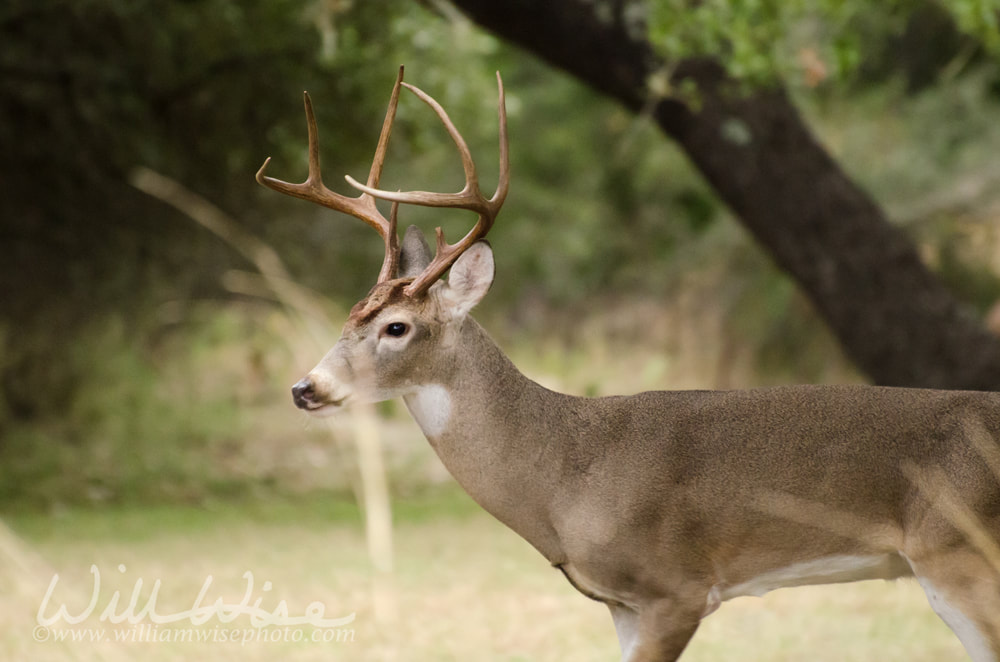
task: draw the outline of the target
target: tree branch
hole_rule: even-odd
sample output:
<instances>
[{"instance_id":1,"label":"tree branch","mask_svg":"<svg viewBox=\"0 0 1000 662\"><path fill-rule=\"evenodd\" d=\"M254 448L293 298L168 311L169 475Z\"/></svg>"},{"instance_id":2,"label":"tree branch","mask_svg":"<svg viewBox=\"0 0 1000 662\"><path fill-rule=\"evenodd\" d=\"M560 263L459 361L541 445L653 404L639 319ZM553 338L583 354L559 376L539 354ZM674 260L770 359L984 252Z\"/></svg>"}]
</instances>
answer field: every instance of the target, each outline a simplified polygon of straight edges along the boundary
<instances>
[{"instance_id":1,"label":"tree branch","mask_svg":"<svg viewBox=\"0 0 1000 662\"><path fill-rule=\"evenodd\" d=\"M987 390L1000 389L1000 344L922 263L910 239L888 221L879 206L843 172L812 134L782 89L760 90L748 96L733 93L721 65L709 59L693 59L679 63L674 72L675 83L688 78L697 84L701 105L696 113L675 99L654 100L653 115L663 131L678 142L712 186L781 267L798 281L856 364L877 383L898 385ZM631 37L620 22L603 22L590 3L577 0L506 0L452 0L457 7L478 24L555 65L638 113L648 102L647 79L664 66L648 42Z\"/></svg>"}]
</instances>

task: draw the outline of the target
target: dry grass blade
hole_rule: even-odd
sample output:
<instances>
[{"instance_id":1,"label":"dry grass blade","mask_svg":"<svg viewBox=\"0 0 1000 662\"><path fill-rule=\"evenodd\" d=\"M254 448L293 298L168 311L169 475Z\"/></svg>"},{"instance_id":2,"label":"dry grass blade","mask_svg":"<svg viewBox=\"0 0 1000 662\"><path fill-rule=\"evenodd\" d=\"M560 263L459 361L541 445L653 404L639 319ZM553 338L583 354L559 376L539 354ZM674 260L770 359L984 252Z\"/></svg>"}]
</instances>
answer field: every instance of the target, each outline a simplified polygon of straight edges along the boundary
<instances>
[{"instance_id":1,"label":"dry grass blade","mask_svg":"<svg viewBox=\"0 0 1000 662\"><path fill-rule=\"evenodd\" d=\"M315 333L310 332L306 319L321 320L329 330L333 325L319 304L292 280L276 252L268 245L242 229L238 223L217 207L173 180L146 168L136 168L129 181L138 189L172 206L222 239L256 266L265 282L291 319L315 340L311 355L325 350ZM356 449L361 477L361 493L355 496L363 506L370 560L376 571L376 584L373 589L379 597L375 604L384 606L380 611L389 618L393 611L391 595L386 579L392 568L392 525L391 508L379 435L374 411L369 407L353 412Z\"/></svg>"}]
</instances>

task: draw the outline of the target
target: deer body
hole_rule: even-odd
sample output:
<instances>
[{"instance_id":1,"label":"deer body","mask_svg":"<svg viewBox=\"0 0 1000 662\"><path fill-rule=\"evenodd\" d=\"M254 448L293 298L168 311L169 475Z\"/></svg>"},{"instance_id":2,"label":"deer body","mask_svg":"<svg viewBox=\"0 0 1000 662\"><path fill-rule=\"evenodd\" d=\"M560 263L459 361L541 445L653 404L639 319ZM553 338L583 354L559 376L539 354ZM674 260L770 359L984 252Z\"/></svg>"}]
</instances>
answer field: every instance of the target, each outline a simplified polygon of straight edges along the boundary
<instances>
[{"instance_id":1,"label":"deer body","mask_svg":"<svg viewBox=\"0 0 1000 662\"><path fill-rule=\"evenodd\" d=\"M384 220L366 195L431 205L435 194L378 192L376 168L348 210L379 228L388 250L378 284L351 312L339 342L293 390L296 405L319 416L350 404L402 397L441 460L462 487L488 511L528 541L582 593L609 606L626 662L676 661L702 620L727 599L797 585L916 576L935 611L955 632L975 662L1000 661L1000 394L852 386L799 386L740 391L666 391L587 399L549 391L523 375L468 313L486 294L494 275L492 249L481 241L507 189L504 183L492 199L482 204L467 150L457 137L468 179L464 192L446 195L440 206L462 206L481 214L475 229L456 245L446 245L439 230L435 258L416 229L410 228L400 249L395 242L395 214ZM257 176L268 185L296 195L322 186L313 154L315 127L310 116L310 180L299 186ZM345 211L341 196L326 191L320 202ZM441 108L434 106L454 137L453 127ZM501 180L506 181L504 147ZM378 152L384 154L385 127ZM438 279L450 267L448 281Z\"/></svg>"}]
</instances>

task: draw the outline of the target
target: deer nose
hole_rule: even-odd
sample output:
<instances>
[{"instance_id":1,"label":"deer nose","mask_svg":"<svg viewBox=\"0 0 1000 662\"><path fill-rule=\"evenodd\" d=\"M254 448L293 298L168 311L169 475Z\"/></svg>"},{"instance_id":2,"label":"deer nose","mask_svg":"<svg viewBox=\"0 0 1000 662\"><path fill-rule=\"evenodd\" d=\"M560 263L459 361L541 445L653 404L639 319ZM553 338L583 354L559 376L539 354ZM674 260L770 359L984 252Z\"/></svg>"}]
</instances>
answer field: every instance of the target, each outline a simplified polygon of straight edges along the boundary
<instances>
[{"instance_id":1,"label":"deer nose","mask_svg":"<svg viewBox=\"0 0 1000 662\"><path fill-rule=\"evenodd\" d=\"M308 377L294 384L291 390L294 403L299 409L309 409L315 402L315 392L313 384Z\"/></svg>"}]
</instances>

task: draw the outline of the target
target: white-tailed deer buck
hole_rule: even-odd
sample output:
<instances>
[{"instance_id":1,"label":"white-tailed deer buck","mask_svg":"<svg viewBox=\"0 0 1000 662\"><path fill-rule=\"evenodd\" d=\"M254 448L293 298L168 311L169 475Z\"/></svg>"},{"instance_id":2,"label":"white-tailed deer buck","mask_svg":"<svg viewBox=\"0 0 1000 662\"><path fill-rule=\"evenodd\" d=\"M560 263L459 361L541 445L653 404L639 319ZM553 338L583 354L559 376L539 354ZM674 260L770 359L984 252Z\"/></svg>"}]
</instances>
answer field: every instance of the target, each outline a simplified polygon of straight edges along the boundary
<instances>
[{"instance_id":1,"label":"white-tailed deer buck","mask_svg":"<svg viewBox=\"0 0 1000 662\"><path fill-rule=\"evenodd\" d=\"M302 184L289 184L257 173L263 185L352 215L375 227L385 243L385 258L375 288L352 309L339 342L292 391L297 407L322 416L349 404L401 397L445 466L479 504L527 540L583 594L610 607L625 661L676 661L702 620L727 600L790 586L916 576L930 603L976 662L1000 661L1000 394L859 386L797 386L739 391L668 391L599 398L576 397L550 391L524 377L468 313L485 295L495 275L491 248L484 240L508 191L509 173L503 89L499 76L500 173L497 191L490 199L480 192L475 166L464 140L439 104L419 89L403 83L400 69L366 186L346 178L361 194L352 198L332 192L321 181L315 120L308 95L305 100L309 137L309 178ZM389 192L377 189L401 84L433 108L458 147L467 179L459 193ZM439 227L434 258L418 229L410 227L400 248L395 237L398 203L471 210L479 216L474 228L456 244L447 244ZM388 220L376 209L376 197L394 202Z\"/></svg>"}]
</instances>

